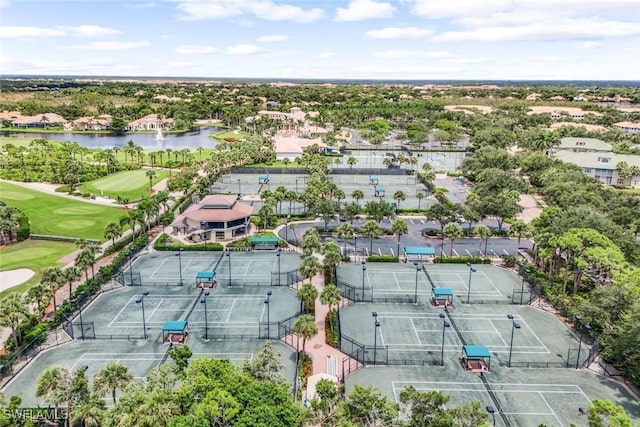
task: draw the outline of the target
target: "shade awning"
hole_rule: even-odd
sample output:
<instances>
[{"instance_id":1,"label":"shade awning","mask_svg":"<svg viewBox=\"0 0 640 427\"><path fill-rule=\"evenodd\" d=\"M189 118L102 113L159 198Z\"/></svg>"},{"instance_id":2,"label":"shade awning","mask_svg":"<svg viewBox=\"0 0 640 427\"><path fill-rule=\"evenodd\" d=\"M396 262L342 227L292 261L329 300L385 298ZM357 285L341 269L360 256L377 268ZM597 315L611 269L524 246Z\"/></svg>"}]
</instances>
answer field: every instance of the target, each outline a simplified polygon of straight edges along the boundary
<instances>
[{"instance_id":1,"label":"shade awning","mask_svg":"<svg viewBox=\"0 0 640 427\"><path fill-rule=\"evenodd\" d=\"M432 291L435 297L444 297L453 296L453 292L451 288L433 288Z\"/></svg>"},{"instance_id":2,"label":"shade awning","mask_svg":"<svg viewBox=\"0 0 640 427\"><path fill-rule=\"evenodd\" d=\"M184 332L186 329L188 322L186 321L166 321L163 326L163 331L176 332Z\"/></svg>"},{"instance_id":3,"label":"shade awning","mask_svg":"<svg viewBox=\"0 0 640 427\"><path fill-rule=\"evenodd\" d=\"M254 244L277 244L279 239L276 237L252 237L251 239L251 243Z\"/></svg>"},{"instance_id":4,"label":"shade awning","mask_svg":"<svg viewBox=\"0 0 640 427\"><path fill-rule=\"evenodd\" d=\"M463 350L467 358L490 358L491 355L487 347L479 345L464 345Z\"/></svg>"},{"instance_id":5,"label":"shade awning","mask_svg":"<svg viewBox=\"0 0 640 427\"><path fill-rule=\"evenodd\" d=\"M405 254L410 255L435 255L435 249L432 247L405 247L404 250Z\"/></svg>"},{"instance_id":6,"label":"shade awning","mask_svg":"<svg viewBox=\"0 0 640 427\"><path fill-rule=\"evenodd\" d=\"M215 276L215 272L212 272L209 271L205 272L197 272L196 277L196 279L213 279Z\"/></svg>"}]
</instances>

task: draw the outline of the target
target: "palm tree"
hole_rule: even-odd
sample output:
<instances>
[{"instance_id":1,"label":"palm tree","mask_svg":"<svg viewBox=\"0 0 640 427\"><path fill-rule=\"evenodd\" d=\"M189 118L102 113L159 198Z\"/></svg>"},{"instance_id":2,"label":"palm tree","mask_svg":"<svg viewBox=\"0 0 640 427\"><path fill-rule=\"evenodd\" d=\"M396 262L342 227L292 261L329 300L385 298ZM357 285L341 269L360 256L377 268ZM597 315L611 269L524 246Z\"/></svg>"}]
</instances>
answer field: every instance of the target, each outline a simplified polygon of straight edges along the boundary
<instances>
[{"instance_id":1,"label":"palm tree","mask_svg":"<svg viewBox=\"0 0 640 427\"><path fill-rule=\"evenodd\" d=\"M286 157L282 159L282 163L285 165L285 169L289 168L288 167L288 164L292 161L287 157Z\"/></svg>"},{"instance_id":2,"label":"palm tree","mask_svg":"<svg viewBox=\"0 0 640 427\"><path fill-rule=\"evenodd\" d=\"M54 366L46 369L38 378L35 391L36 397L42 398L45 402L50 402L54 404L54 413L58 413L59 404L62 403L60 390L66 385L64 383L70 373L65 369L58 366Z\"/></svg>"},{"instance_id":3,"label":"palm tree","mask_svg":"<svg viewBox=\"0 0 640 427\"><path fill-rule=\"evenodd\" d=\"M111 239L112 241L112 246L115 245L115 239L121 237L122 233L122 226L119 224L115 222L110 222L112 223L107 224L105 228L103 236L107 239Z\"/></svg>"},{"instance_id":4,"label":"palm tree","mask_svg":"<svg viewBox=\"0 0 640 427\"><path fill-rule=\"evenodd\" d=\"M332 282L334 281L334 276L335 268L342 260L340 249L336 242L332 239L327 239L322 247L322 253L324 256L323 265L325 269L329 271L329 281Z\"/></svg>"},{"instance_id":5,"label":"palm tree","mask_svg":"<svg viewBox=\"0 0 640 427\"><path fill-rule=\"evenodd\" d=\"M64 279L67 283L69 287L69 298L71 299L73 292L72 287L74 282L80 280L82 276L82 272L81 269L75 266L71 266L73 267L69 267L62 271L62 275Z\"/></svg>"},{"instance_id":6,"label":"palm tree","mask_svg":"<svg viewBox=\"0 0 640 427\"><path fill-rule=\"evenodd\" d=\"M344 248L343 253L345 256L347 255L346 246L347 239L351 238L353 236L354 230L353 226L347 222L343 222L337 229L337 235L339 239L343 239L344 244Z\"/></svg>"},{"instance_id":7,"label":"palm tree","mask_svg":"<svg viewBox=\"0 0 640 427\"><path fill-rule=\"evenodd\" d=\"M20 324L27 319L29 314L26 302L20 293L15 292L7 295L0 300L0 325L4 327L10 327L16 351L19 349L20 339Z\"/></svg>"},{"instance_id":8,"label":"palm tree","mask_svg":"<svg viewBox=\"0 0 640 427\"><path fill-rule=\"evenodd\" d=\"M304 355L305 349L306 341L312 338L317 335L318 329L313 316L309 314L304 314L298 318L294 324L293 332L301 338L302 338L302 351Z\"/></svg>"},{"instance_id":9,"label":"palm tree","mask_svg":"<svg viewBox=\"0 0 640 427\"><path fill-rule=\"evenodd\" d=\"M54 316L57 309L56 297L55 295L57 291L64 282L64 280L62 277L62 270L57 267L50 267L45 269L42 275L41 282L45 287L50 296L52 297L54 306Z\"/></svg>"},{"instance_id":10,"label":"palm tree","mask_svg":"<svg viewBox=\"0 0 640 427\"><path fill-rule=\"evenodd\" d=\"M42 306L44 299L48 292L46 287L42 283L38 283L27 290L26 298L29 303L36 304L38 313L42 315Z\"/></svg>"},{"instance_id":11,"label":"palm tree","mask_svg":"<svg viewBox=\"0 0 640 427\"><path fill-rule=\"evenodd\" d=\"M96 261L95 259L97 254L101 251L101 247L99 243L95 241L89 240L81 239L76 242L76 246L81 249L88 252L91 256L91 260L90 264L92 272L92 277L95 277L94 265Z\"/></svg>"},{"instance_id":12,"label":"palm tree","mask_svg":"<svg viewBox=\"0 0 640 427\"><path fill-rule=\"evenodd\" d=\"M299 268L301 273L305 279L310 279L314 276L322 271L322 267L318 259L313 256L305 256L301 263Z\"/></svg>"},{"instance_id":13,"label":"palm tree","mask_svg":"<svg viewBox=\"0 0 640 427\"><path fill-rule=\"evenodd\" d=\"M105 405L103 400L94 394L90 394L87 398L79 400L77 404L73 407L71 416L73 425L79 422L82 427L100 427L104 425L103 420L105 408Z\"/></svg>"},{"instance_id":14,"label":"palm tree","mask_svg":"<svg viewBox=\"0 0 640 427\"><path fill-rule=\"evenodd\" d=\"M369 253L371 254L372 252L373 238L378 236L382 234L382 230L379 225L377 221L373 220L367 220L361 230L361 233L366 236L370 237L370 249Z\"/></svg>"},{"instance_id":15,"label":"palm tree","mask_svg":"<svg viewBox=\"0 0 640 427\"><path fill-rule=\"evenodd\" d=\"M443 230L443 234L450 239L450 257L453 256L453 246L454 240L460 238L464 236L464 232L463 228L459 224L455 222L450 223L446 224Z\"/></svg>"},{"instance_id":16,"label":"palm tree","mask_svg":"<svg viewBox=\"0 0 640 427\"><path fill-rule=\"evenodd\" d=\"M106 366L101 369L94 377L93 387L96 394L100 397L104 397L107 393L111 393L114 406L116 403L116 391L119 389L124 389L133 379L133 375L131 374L126 366L118 362L109 362Z\"/></svg>"},{"instance_id":17,"label":"palm tree","mask_svg":"<svg viewBox=\"0 0 640 427\"><path fill-rule=\"evenodd\" d=\"M333 283L328 283L324 288L320 294L320 302L325 305L329 306L329 312L332 312L334 306L338 307L342 298L341 292L339 288ZM331 323L333 316L330 314L329 318ZM331 324L331 329L334 326Z\"/></svg>"},{"instance_id":18,"label":"palm tree","mask_svg":"<svg viewBox=\"0 0 640 427\"><path fill-rule=\"evenodd\" d=\"M351 195L351 196L356 202L359 206L359 201L363 199L364 198L364 194L362 190L354 190Z\"/></svg>"},{"instance_id":19,"label":"palm tree","mask_svg":"<svg viewBox=\"0 0 640 427\"><path fill-rule=\"evenodd\" d=\"M156 176L157 174L155 170L153 169L148 169L145 173L145 174L149 179L149 190L151 190L153 186L153 180Z\"/></svg>"},{"instance_id":20,"label":"palm tree","mask_svg":"<svg viewBox=\"0 0 640 427\"><path fill-rule=\"evenodd\" d=\"M358 160L354 157L352 156L348 158L347 163L348 164L350 169L352 169L352 167L358 163Z\"/></svg>"},{"instance_id":21,"label":"palm tree","mask_svg":"<svg viewBox=\"0 0 640 427\"><path fill-rule=\"evenodd\" d=\"M90 252L86 250L81 251L76 257L74 261L75 266L76 266L85 272L85 281L89 281L88 274L88 270L89 266L93 265L94 259Z\"/></svg>"},{"instance_id":22,"label":"palm tree","mask_svg":"<svg viewBox=\"0 0 640 427\"><path fill-rule=\"evenodd\" d=\"M418 212L420 211L421 207L421 201L425 196L426 195L422 192L418 192L416 195L416 197L418 200Z\"/></svg>"},{"instance_id":23,"label":"palm tree","mask_svg":"<svg viewBox=\"0 0 640 427\"><path fill-rule=\"evenodd\" d=\"M309 228L304 232L301 247L305 256L310 256L315 251L320 250L320 238L317 229L313 228Z\"/></svg>"},{"instance_id":24,"label":"palm tree","mask_svg":"<svg viewBox=\"0 0 640 427\"><path fill-rule=\"evenodd\" d=\"M402 234L408 234L408 225L406 221L400 219L396 219L392 224L391 229L392 232L397 235L397 252L396 256L400 259L400 239Z\"/></svg>"},{"instance_id":25,"label":"palm tree","mask_svg":"<svg viewBox=\"0 0 640 427\"><path fill-rule=\"evenodd\" d=\"M531 237L532 229L531 225L526 223L522 220L518 219L511 224L509 230L509 235L512 237L517 237L517 249L521 248L520 247L520 243L522 238L526 238Z\"/></svg>"},{"instance_id":26,"label":"palm tree","mask_svg":"<svg viewBox=\"0 0 640 427\"><path fill-rule=\"evenodd\" d=\"M297 296L302 300L303 304L304 312L310 313L315 305L315 301L318 296L318 291L316 287L311 283L304 283L297 292Z\"/></svg>"},{"instance_id":27,"label":"palm tree","mask_svg":"<svg viewBox=\"0 0 640 427\"><path fill-rule=\"evenodd\" d=\"M478 252L479 254L481 251L481 247L483 239L485 239L485 253L486 251L486 244L488 240L489 236L491 236L491 231L489 227L483 224L479 224L474 228L473 233L474 235L480 237L479 241ZM486 256L486 252L484 255Z\"/></svg>"}]
</instances>

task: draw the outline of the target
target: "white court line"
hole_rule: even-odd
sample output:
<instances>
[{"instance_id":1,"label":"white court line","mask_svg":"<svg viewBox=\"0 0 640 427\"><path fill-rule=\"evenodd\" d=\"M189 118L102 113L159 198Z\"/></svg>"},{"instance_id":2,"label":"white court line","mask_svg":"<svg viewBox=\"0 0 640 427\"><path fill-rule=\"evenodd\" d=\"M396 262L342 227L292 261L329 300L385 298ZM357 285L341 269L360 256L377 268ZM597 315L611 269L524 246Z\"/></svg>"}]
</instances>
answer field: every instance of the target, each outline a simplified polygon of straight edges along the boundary
<instances>
[{"instance_id":1,"label":"white court line","mask_svg":"<svg viewBox=\"0 0 640 427\"><path fill-rule=\"evenodd\" d=\"M268 304L263 304L261 313L259 318L259 322L261 322L264 316L266 309L266 305Z\"/></svg>"},{"instance_id":2,"label":"white court line","mask_svg":"<svg viewBox=\"0 0 640 427\"><path fill-rule=\"evenodd\" d=\"M542 392L538 392L539 395L542 399L545 404L551 412L558 423L559 426L563 426L562 422L560 420L553 409L549 404L545 398Z\"/></svg>"},{"instance_id":3,"label":"white court line","mask_svg":"<svg viewBox=\"0 0 640 427\"><path fill-rule=\"evenodd\" d=\"M499 331L497 329L495 325L492 320L488 319L490 320L488 320L493 329L505 346L509 346L508 345L501 335Z\"/></svg>"},{"instance_id":4,"label":"white court line","mask_svg":"<svg viewBox=\"0 0 640 427\"><path fill-rule=\"evenodd\" d=\"M231 307L230 308L226 318L225 323L228 323L230 318L231 314L232 313L235 306L236 301L234 298L234 300Z\"/></svg>"},{"instance_id":5,"label":"white court line","mask_svg":"<svg viewBox=\"0 0 640 427\"><path fill-rule=\"evenodd\" d=\"M134 298L133 296L129 298L129 299L121 309L114 317L111 321L107 326L107 327L111 327L111 326L122 313L129 305L133 299Z\"/></svg>"},{"instance_id":6,"label":"white court line","mask_svg":"<svg viewBox=\"0 0 640 427\"><path fill-rule=\"evenodd\" d=\"M415 327L415 325L413 321L413 318L411 318L410 322L417 340L418 344L418 345L422 345L422 343L419 336L417 331Z\"/></svg>"},{"instance_id":7,"label":"white court line","mask_svg":"<svg viewBox=\"0 0 640 427\"><path fill-rule=\"evenodd\" d=\"M382 327L378 328L375 328L379 330L378 333L379 333L380 341L382 346L385 346L384 337L382 333Z\"/></svg>"},{"instance_id":8,"label":"white court line","mask_svg":"<svg viewBox=\"0 0 640 427\"><path fill-rule=\"evenodd\" d=\"M502 294L491 279L485 274L487 273L482 272L485 277L493 287L496 291L496 292L500 293L501 296Z\"/></svg>"},{"instance_id":9,"label":"white court line","mask_svg":"<svg viewBox=\"0 0 640 427\"><path fill-rule=\"evenodd\" d=\"M153 278L155 277L155 273L164 265L168 258L164 258L158 267L151 273L150 277Z\"/></svg>"},{"instance_id":10,"label":"white court line","mask_svg":"<svg viewBox=\"0 0 640 427\"><path fill-rule=\"evenodd\" d=\"M395 280L398 290L402 290L401 286L400 288L400 283L396 274L397 273L393 273L393 276Z\"/></svg>"},{"instance_id":11,"label":"white court line","mask_svg":"<svg viewBox=\"0 0 640 427\"><path fill-rule=\"evenodd\" d=\"M155 314L158 310L161 304L164 300L164 298L161 298L156 306L153 310L149 315L148 319L150 320Z\"/></svg>"}]
</instances>

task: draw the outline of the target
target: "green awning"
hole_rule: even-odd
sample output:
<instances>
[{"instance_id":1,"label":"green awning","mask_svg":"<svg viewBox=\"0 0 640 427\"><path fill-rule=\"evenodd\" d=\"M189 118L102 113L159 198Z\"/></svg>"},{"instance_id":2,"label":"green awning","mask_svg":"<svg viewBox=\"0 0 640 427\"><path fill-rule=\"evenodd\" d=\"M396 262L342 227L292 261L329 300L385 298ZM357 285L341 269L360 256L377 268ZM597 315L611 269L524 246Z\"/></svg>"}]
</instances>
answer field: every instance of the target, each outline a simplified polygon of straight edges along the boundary
<instances>
[{"instance_id":1,"label":"green awning","mask_svg":"<svg viewBox=\"0 0 640 427\"><path fill-rule=\"evenodd\" d=\"M489 351L486 346L474 345L464 345L463 350L467 358L477 359L482 358L490 358L491 356Z\"/></svg>"},{"instance_id":2,"label":"green awning","mask_svg":"<svg viewBox=\"0 0 640 427\"><path fill-rule=\"evenodd\" d=\"M163 331L170 332L183 332L186 330L188 322L186 321L168 321L164 323L163 327Z\"/></svg>"},{"instance_id":3,"label":"green awning","mask_svg":"<svg viewBox=\"0 0 640 427\"><path fill-rule=\"evenodd\" d=\"M435 255L435 249L432 247L406 247L405 246L404 251L406 255Z\"/></svg>"},{"instance_id":4,"label":"green awning","mask_svg":"<svg viewBox=\"0 0 640 427\"><path fill-rule=\"evenodd\" d=\"M215 272L205 271L207 272L197 272L196 277L196 279L213 279L215 276Z\"/></svg>"},{"instance_id":5,"label":"green awning","mask_svg":"<svg viewBox=\"0 0 640 427\"><path fill-rule=\"evenodd\" d=\"M252 237L251 239L251 243L254 244L277 244L279 239L276 237Z\"/></svg>"},{"instance_id":6,"label":"green awning","mask_svg":"<svg viewBox=\"0 0 640 427\"><path fill-rule=\"evenodd\" d=\"M453 292L451 288L433 288L432 291L434 295L436 298L441 297L446 297L453 296Z\"/></svg>"}]
</instances>

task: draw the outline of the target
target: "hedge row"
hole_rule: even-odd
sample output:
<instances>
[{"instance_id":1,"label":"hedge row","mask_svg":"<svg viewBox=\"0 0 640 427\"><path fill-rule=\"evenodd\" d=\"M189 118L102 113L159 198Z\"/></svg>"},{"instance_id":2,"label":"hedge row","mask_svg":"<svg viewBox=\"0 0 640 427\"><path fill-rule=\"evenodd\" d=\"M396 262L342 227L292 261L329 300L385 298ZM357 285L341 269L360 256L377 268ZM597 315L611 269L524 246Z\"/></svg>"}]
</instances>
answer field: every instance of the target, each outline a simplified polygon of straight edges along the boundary
<instances>
[{"instance_id":1,"label":"hedge row","mask_svg":"<svg viewBox=\"0 0 640 427\"><path fill-rule=\"evenodd\" d=\"M453 264L464 264L468 263L473 264L491 264L492 262L490 258L468 257L436 257L433 261L434 263Z\"/></svg>"},{"instance_id":2,"label":"hedge row","mask_svg":"<svg viewBox=\"0 0 640 427\"><path fill-rule=\"evenodd\" d=\"M373 262L392 263L396 263L400 260L397 256L383 255L373 255L368 257L367 258L367 262Z\"/></svg>"},{"instance_id":3,"label":"hedge row","mask_svg":"<svg viewBox=\"0 0 640 427\"><path fill-rule=\"evenodd\" d=\"M225 248L219 243L204 243L198 244L186 245L179 243L166 243L169 238L171 237L164 233L158 237L154 244L154 249L161 251L177 251L181 250L186 251L221 251Z\"/></svg>"}]
</instances>

